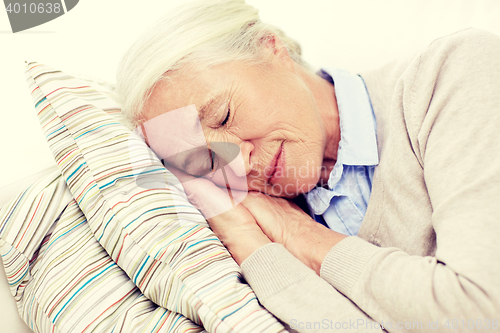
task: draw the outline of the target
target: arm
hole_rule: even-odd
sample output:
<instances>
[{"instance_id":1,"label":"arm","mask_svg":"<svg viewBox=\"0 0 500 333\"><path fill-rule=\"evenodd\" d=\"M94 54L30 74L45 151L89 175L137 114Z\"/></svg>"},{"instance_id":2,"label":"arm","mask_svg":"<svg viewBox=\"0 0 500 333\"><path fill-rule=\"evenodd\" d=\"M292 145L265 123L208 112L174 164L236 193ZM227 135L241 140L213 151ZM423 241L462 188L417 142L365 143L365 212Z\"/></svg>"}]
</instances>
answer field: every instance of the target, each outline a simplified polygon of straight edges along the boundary
<instances>
[{"instance_id":1,"label":"arm","mask_svg":"<svg viewBox=\"0 0 500 333\"><path fill-rule=\"evenodd\" d=\"M404 115L413 151L423 169L423 176L432 207L431 223L436 235L437 250L434 257L411 256L395 248L379 248L371 246L360 239L354 238L338 244L326 257L322 269L322 276L374 318L394 317L404 321L420 321L424 324L438 321L442 330L447 320L458 319L458 331L469 331L468 320L474 320L477 329L478 323L493 328L500 318L500 264L499 257L500 215L498 209L500 194L500 151L498 131L500 124L500 39L494 35L470 30L433 43L416 62L419 66L414 75L406 77L400 84L403 94ZM353 266L344 263L357 259ZM413 129L409 124L421 124Z\"/></svg>"},{"instance_id":2,"label":"arm","mask_svg":"<svg viewBox=\"0 0 500 333\"><path fill-rule=\"evenodd\" d=\"M344 237L321 226L325 230L313 228L315 231L324 232L333 237L317 238L317 234L307 232L311 226L318 225L298 208L284 199L275 198L262 194L250 193L244 200L242 205L232 206L223 190L208 180L200 178L196 179L177 170L170 168L181 181L190 201L207 216L211 216L208 220L213 231L227 248L237 263L241 265L244 276L257 295L260 303L292 329L301 332L319 332L340 329L350 332L363 331L380 331L377 325L353 303L338 292L314 271L294 256L282 245L271 240L296 245L291 247L295 249L315 249L308 241L322 241L321 251L305 251L301 258L307 263L320 263L322 259L312 260L326 255L331 247L330 242L336 242ZM281 229L284 225L273 223L272 218L278 216L287 217L282 220L274 219L274 222L287 223L288 228ZM245 194L233 192L233 196L240 196ZM258 225L255 215L261 220ZM280 234L280 230L288 232ZM298 237L288 237L294 234ZM301 251L296 251L297 256Z\"/></svg>"},{"instance_id":3,"label":"arm","mask_svg":"<svg viewBox=\"0 0 500 333\"><path fill-rule=\"evenodd\" d=\"M431 222L436 234L437 248L435 257L412 256L397 248L391 247L379 248L357 237L348 237L333 247L326 256L321 267L321 276L362 310L357 313L343 313L342 295L329 295L331 317L345 321L360 315L363 311L378 322L391 322L393 331L399 323L410 323L413 330L418 332L433 331L436 326L441 330L453 330L453 318L457 323L455 331L471 331L470 327L474 329L499 327L500 307L500 262L499 258L500 216L498 209L500 190L500 44L497 36L473 32L459 33L446 41L435 42L416 62L420 64L414 75L408 75L400 83L404 101L404 118L414 124L417 117L423 118L418 129L408 129L412 147L424 171L424 179L433 210ZM242 265L244 274L256 292L261 302L273 312L285 308L281 316L290 316L290 303L294 308L306 301L307 305L297 311L312 315L306 309L323 310L324 307L315 306L315 299L322 300L321 293L329 291L316 280L301 284L299 264L282 267L273 263L283 260L284 254L269 245L250 256ZM301 290L302 298L298 302L290 290ZM265 278L259 267L267 268ZM293 276L298 281L291 281L284 276Z\"/></svg>"},{"instance_id":4,"label":"arm","mask_svg":"<svg viewBox=\"0 0 500 333\"><path fill-rule=\"evenodd\" d=\"M408 128L411 148L423 169L423 175L433 212L430 222L436 234L437 250L434 257L412 256L396 247L378 247L358 237L347 237L332 247L323 260L319 277L300 260L309 256L298 253L298 243L264 244L242 262L243 273L264 306L294 329L300 323L312 323L330 319L334 323L355 323L346 328L355 331L367 331L375 327L368 321L370 317L378 322L391 323L390 331L401 329L398 325L411 324L410 330L421 332L434 332L436 320L439 330L446 330L445 321L456 319L460 325L455 331L468 331L469 318L473 320L475 326L497 328L500 310L500 271L499 256L500 218L497 206L500 201L500 142L497 137L500 126L500 43L497 36L477 33L463 33L459 36L435 43L414 63L416 70L405 74L398 84L404 101L403 106L393 103L392 107L403 107L403 119L419 128ZM265 230L264 221L258 219L259 226ZM318 327L317 331L326 331L332 328ZM265 232L272 239L276 237L272 233Z\"/></svg>"}]
</instances>

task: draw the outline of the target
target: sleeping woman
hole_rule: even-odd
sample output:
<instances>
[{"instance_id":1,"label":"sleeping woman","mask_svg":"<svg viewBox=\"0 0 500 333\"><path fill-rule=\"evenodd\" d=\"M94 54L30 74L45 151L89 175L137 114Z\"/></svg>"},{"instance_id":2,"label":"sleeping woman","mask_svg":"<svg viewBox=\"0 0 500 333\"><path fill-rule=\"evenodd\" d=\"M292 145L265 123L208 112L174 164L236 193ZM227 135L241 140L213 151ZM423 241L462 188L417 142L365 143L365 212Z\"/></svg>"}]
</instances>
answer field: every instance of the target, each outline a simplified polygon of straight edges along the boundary
<instances>
[{"instance_id":1,"label":"sleeping woman","mask_svg":"<svg viewBox=\"0 0 500 333\"><path fill-rule=\"evenodd\" d=\"M500 37L486 32L469 29L436 40L414 58L393 62L382 68L357 75L334 67L314 71L301 58L300 46L275 27L260 21L257 10L239 0L193 2L165 16L141 37L124 56L118 72L117 85L127 118L182 182L189 199L205 215L211 227L230 252L263 305L290 328L300 331L327 331L340 328L358 331L407 329L422 332L454 327L457 332L473 328L498 329L500 314L500 212L497 205L500 200ZM303 209L291 200L298 197L305 203Z\"/></svg>"}]
</instances>

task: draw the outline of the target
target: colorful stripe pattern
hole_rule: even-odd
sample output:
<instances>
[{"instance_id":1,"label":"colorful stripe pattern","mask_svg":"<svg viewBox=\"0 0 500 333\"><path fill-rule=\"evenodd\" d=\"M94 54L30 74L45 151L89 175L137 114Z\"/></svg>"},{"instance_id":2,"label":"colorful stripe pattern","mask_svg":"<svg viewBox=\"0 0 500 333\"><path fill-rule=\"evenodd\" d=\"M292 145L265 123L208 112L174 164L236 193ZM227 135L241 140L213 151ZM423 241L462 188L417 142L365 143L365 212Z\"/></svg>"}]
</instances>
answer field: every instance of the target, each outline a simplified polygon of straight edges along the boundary
<instances>
[{"instance_id":1,"label":"colorful stripe pattern","mask_svg":"<svg viewBox=\"0 0 500 333\"><path fill-rule=\"evenodd\" d=\"M1 231L0 236L0 250L11 289L23 319L34 332L171 332L172 330L182 332L199 332L203 329L183 316L158 306L144 296L128 277L113 261L94 237L82 212L72 197L60 173L56 172L33 185L0 210Z\"/></svg>"},{"instance_id":2,"label":"colorful stripe pattern","mask_svg":"<svg viewBox=\"0 0 500 333\"><path fill-rule=\"evenodd\" d=\"M91 87L85 82L36 63L29 63L27 67L27 78L40 122L61 173L60 177L53 176L51 185L42 184L28 191L32 196L20 196L0 212L1 251L12 288L24 319L36 332L141 332L200 331L202 326L209 332L278 332L285 330L274 316L261 307L251 289L243 282L239 268L224 247L211 231L203 217L187 200L179 182L161 163L144 143L119 121L120 106L105 94Z\"/></svg>"}]
</instances>

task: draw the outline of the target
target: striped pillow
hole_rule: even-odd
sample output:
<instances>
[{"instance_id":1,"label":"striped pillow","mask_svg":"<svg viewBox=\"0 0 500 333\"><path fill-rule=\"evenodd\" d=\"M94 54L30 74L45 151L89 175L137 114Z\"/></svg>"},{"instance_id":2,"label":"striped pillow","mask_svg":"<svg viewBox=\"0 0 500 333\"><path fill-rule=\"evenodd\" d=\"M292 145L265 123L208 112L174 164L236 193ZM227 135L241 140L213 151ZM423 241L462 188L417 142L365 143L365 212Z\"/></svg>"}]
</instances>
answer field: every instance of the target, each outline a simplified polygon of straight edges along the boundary
<instances>
[{"instance_id":1,"label":"striped pillow","mask_svg":"<svg viewBox=\"0 0 500 333\"><path fill-rule=\"evenodd\" d=\"M95 238L83 214L69 190L60 172L56 171L32 185L0 210L0 250L9 284L16 301L22 318L34 332L154 332L201 332L202 328L183 316L158 306L144 296L123 271L113 261Z\"/></svg>"},{"instance_id":2,"label":"striped pillow","mask_svg":"<svg viewBox=\"0 0 500 333\"><path fill-rule=\"evenodd\" d=\"M239 268L221 243L210 230L204 218L187 200L177 179L166 169L140 138L127 129L117 118L120 113L119 105L111 99L82 81L58 71L36 63L28 63L27 68L27 78L40 122L65 182L91 233L110 258L145 296L161 307L182 315L211 332L278 332L284 330L276 318L260 306L252 290L242 279ZM61 310L63 316L65 311L76 311L71 307ZM51 322L58 320L49 315Z\"/></svg>"}]
</instances>

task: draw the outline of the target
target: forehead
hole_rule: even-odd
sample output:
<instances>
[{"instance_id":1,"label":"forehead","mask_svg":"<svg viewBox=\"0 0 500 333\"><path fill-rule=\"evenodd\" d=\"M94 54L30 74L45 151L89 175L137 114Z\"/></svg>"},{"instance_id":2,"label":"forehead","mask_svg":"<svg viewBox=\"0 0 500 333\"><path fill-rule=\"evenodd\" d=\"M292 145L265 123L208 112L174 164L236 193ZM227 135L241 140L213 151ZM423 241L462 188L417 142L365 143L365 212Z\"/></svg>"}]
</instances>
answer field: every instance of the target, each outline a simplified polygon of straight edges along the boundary
<instances>
[{"instance_id":1,"label":"forehead","mask_svg":"<svg viewBox=\"0 0 500 333\"><path fill-rule=\"evenodd\" d=\"M214 109L223 103L229 80L228 75L223 75L224 71L211 69L201 71L192 71L182 75L172 75L166 80L162 80L156 84L143 110L142 124L139 130L143 135L147 143L160 159L167 161L177 167L186 171L183 167L187 161L191 160L186 152L191 152L200 157L206 150L207 144L202 125L204 114L211 114L210 110Z\"/></svg>"},{"instance_id":2,"label":"forehead","mask_svg":"<svg viewBox=\"0 0 500 333\"><path fill-rule=\"evenodd\" d=\"M191 69L178 73L174 72L166 78L156 83L149 97L146 102L142 111L143 120L148 120L167 112L181 108L190 105L195 105L198 111L202 111L206 105L218 98L228 91L230 83L233 78L229 73L230 69L226 66L222 65L202 70Z\"/></svg>"}]
</instances>

